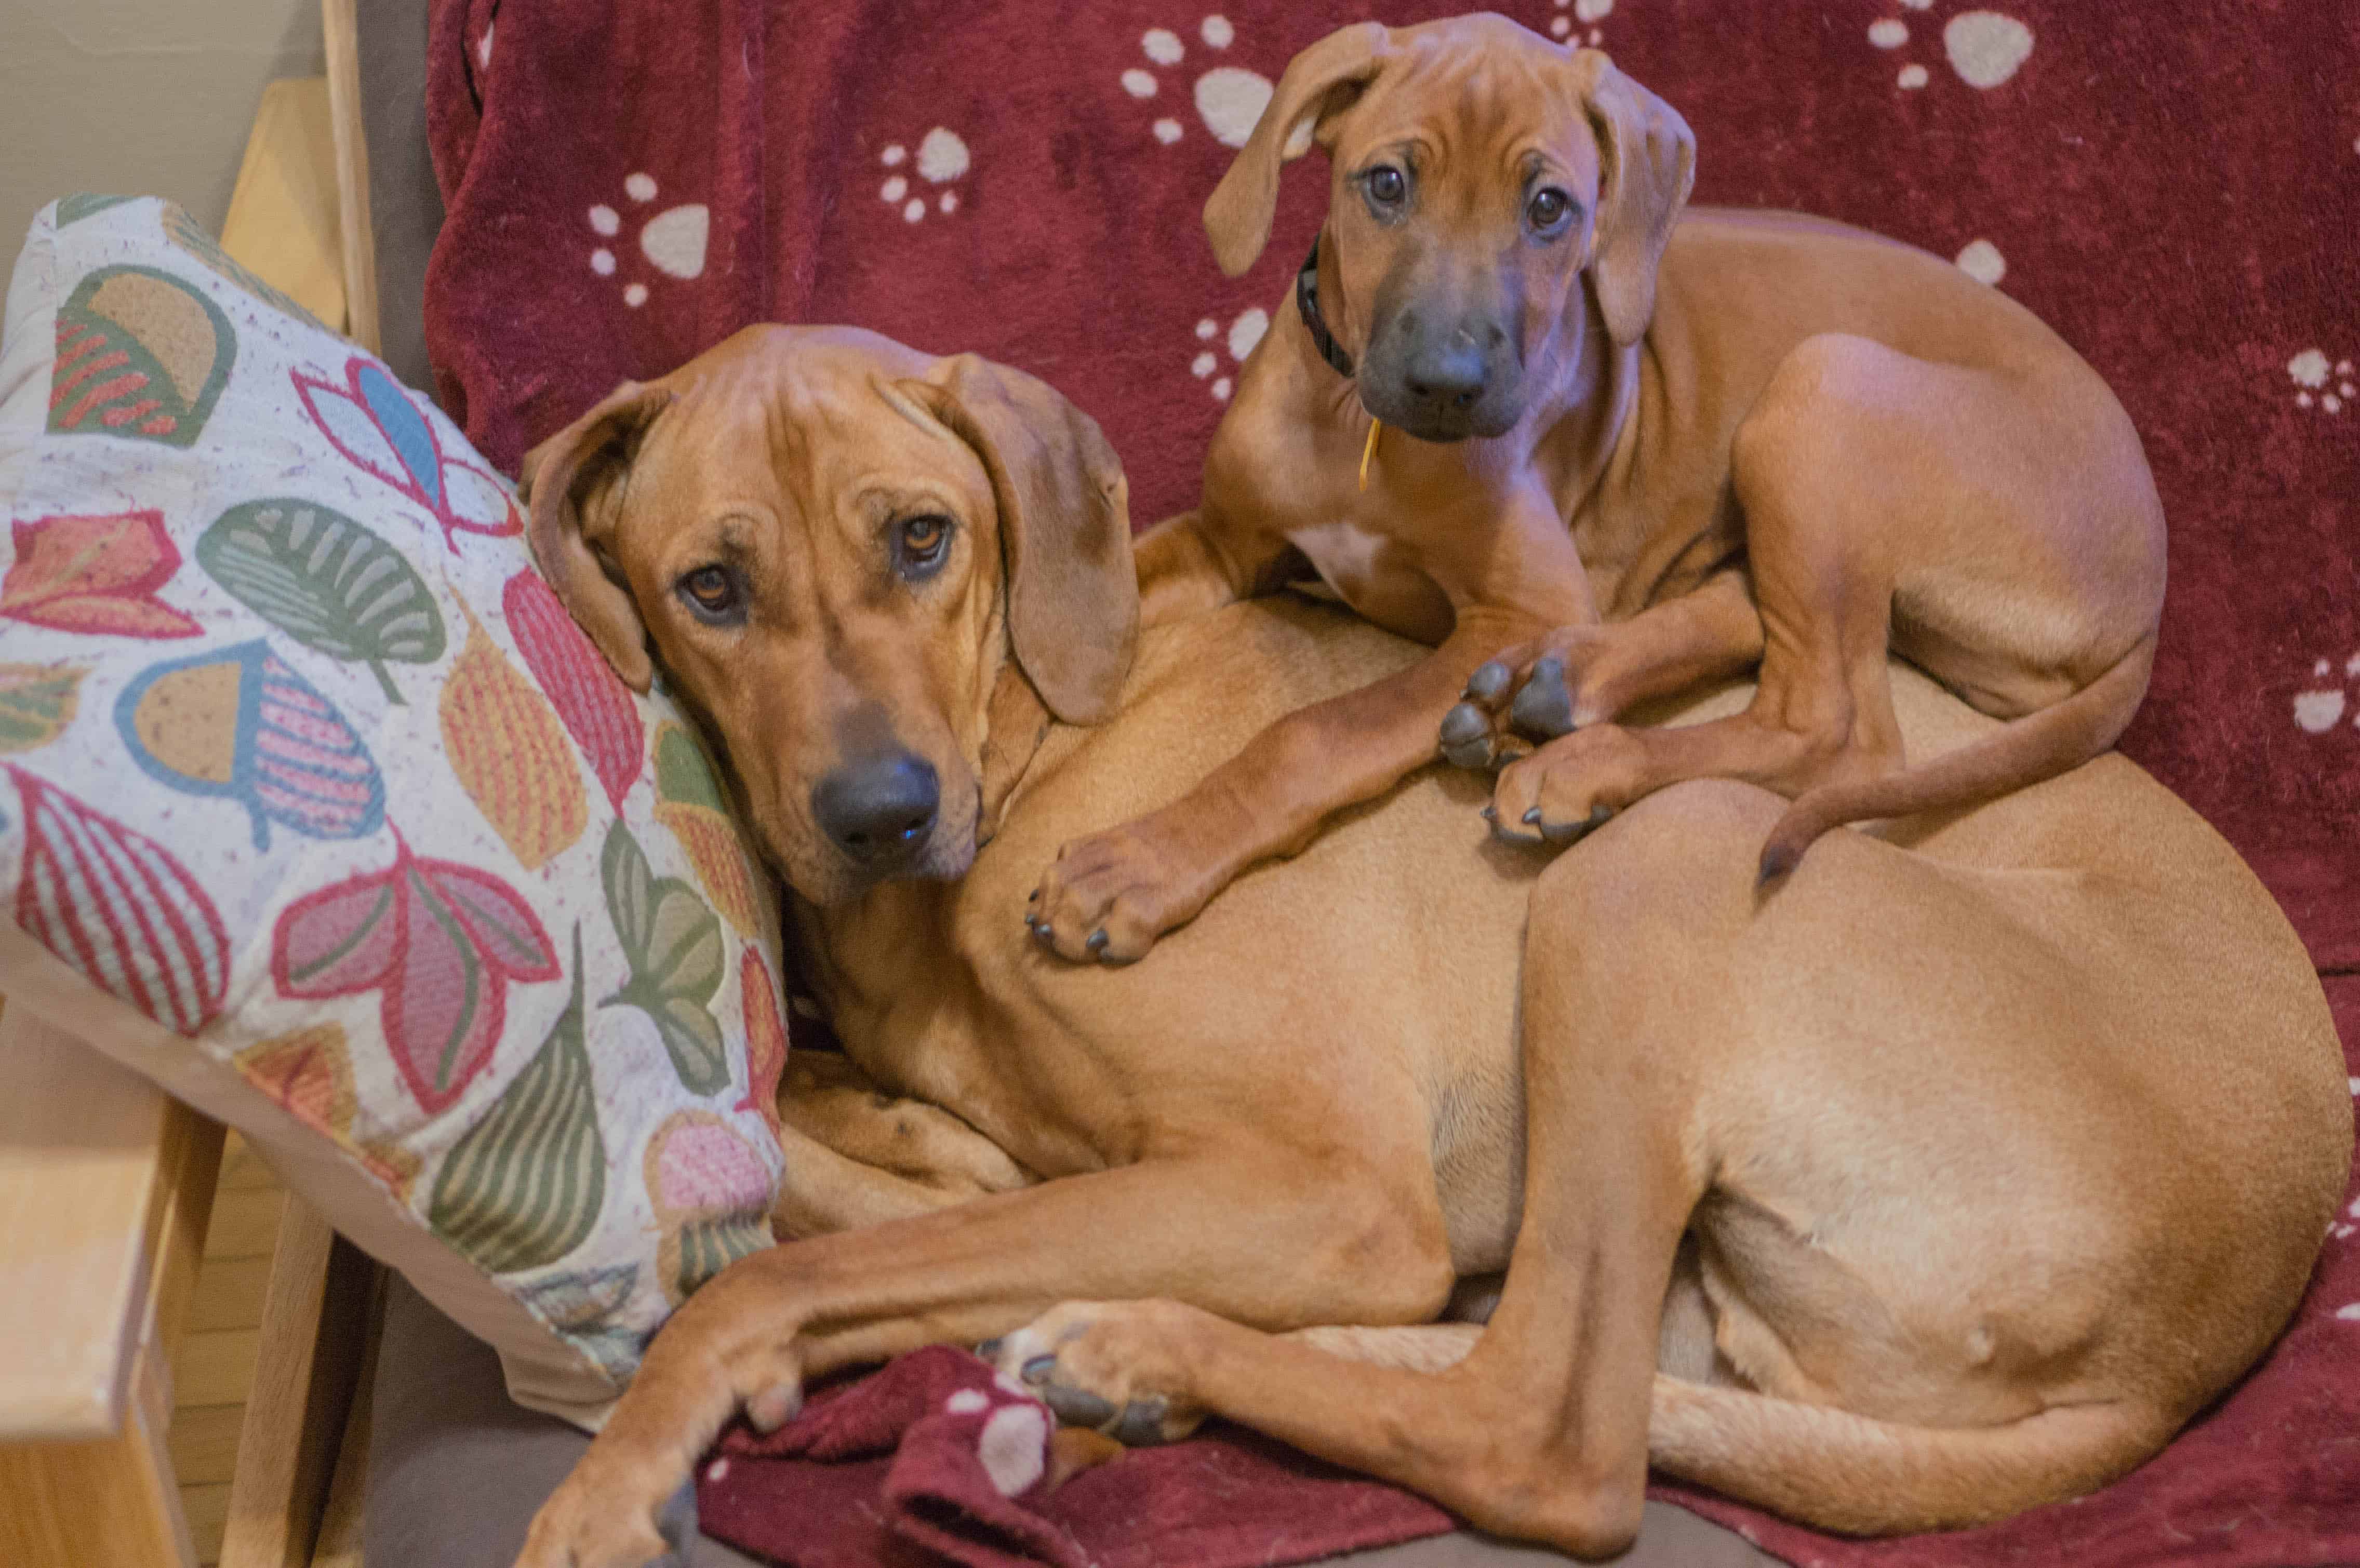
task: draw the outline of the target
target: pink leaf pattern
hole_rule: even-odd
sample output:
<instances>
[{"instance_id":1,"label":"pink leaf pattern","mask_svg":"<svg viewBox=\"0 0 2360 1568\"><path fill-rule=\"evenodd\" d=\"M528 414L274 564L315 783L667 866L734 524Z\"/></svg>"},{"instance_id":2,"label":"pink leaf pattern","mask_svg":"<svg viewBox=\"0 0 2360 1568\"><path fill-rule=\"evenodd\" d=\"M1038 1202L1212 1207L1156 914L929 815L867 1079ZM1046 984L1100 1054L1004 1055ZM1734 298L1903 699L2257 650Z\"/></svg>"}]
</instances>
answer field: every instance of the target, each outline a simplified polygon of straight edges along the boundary
<instances>
[{"instance_id":1,"label":"pink leaf pattern","mask_svg":"<svg viewBox=\"0 0 2360 1568\"><path fill-rule=\"evenodd\" d=\"M508 580L503 593L503 610L509 629L533 677L556 709L569 734L591 766L617 813L642 768L644 740L639 710L630 693L540 574L528 568Z\"/></svg>"},{"instance_id":2,"label":"pink leaf pattern","mask_svg":"<svg viewBox=\"0 0 2360 1568\"><path fill-rule=\"evenodd\" d=\"M397 834L397 859L383 871L363 873L303 898L282 913L273 935L272 969L278 989L288 997L322 998L381 988L380 1021L397 1066L419 1105L431 1115L448 1107L488 1062L503 1030L508 985L557 979L560 973L553 946L530 906L495 877L455 863L414 856Z\"/></svg>"},{"instance_id":3,"label":"pink leaf pattern","mask_svg":"<svg viewBox=\"0 0 2360 1568\"><path fill-rule=\"evenodd\" d=\"M740 967L741 998L748 1065L748 1093L734 1108L740 1111L750 1110L759 1116L775 1138L781 1131L777 1104L777 1088L791 1046L770 975L756 947L749 943L742 949Z\"/></svg>"},{"instance_id":4,"label":"pink leaf pattern","mask_svg":"<svg viewBox=\"0 0 2360 1568\"><path fill-rule=\"evenodd\" d=\"M307 414L343 456L431 514L443 530L447 549L456 551L455 533L463 531L494 538L520 534L523 521L513 499L497 477L472 463L445 453L432 423L381 365L365 355L347 359L344 387L295 370L289 372Z\"/></svg>"},{"instance_id":5,"label":"pink leaf pattern","mask_svg":"<svg viewBox=\"0 0 2360 1568\"><path fill-rule=\"evenodd\" d=\"M158 639L197 636L201 628L191 617L161 603L154 595L177 572L181 558L156 509L108 515L57 515L13 524L14 560L0 584L0 615L66 632Z\"/></svg>"},{"instance_id":6,"label":"pink leaf pattern","mask_svg":"<svg viewBox=\"0 0 2360 1568\"><path fill-rule=\"evenodd\" d=\"M232 958L227 933L216 910L194 878L160 845L26 771L10 767L25 811L25 851L16 906L16 924L94 985L182 1035L194 1035L221 1012Z\"/></svg>"}]
</instances>

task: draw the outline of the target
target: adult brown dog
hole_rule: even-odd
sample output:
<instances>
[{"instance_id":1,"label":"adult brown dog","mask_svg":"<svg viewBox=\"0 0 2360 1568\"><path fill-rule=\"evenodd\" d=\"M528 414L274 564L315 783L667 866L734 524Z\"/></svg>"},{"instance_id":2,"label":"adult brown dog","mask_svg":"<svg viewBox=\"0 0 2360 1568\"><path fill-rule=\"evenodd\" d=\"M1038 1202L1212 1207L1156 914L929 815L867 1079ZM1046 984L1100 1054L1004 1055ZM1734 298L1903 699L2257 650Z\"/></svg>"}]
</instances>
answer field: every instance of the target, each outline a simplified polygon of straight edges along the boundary
<instances>
[{"instance_id":1,"label":"adult brown dog","mask_svg":"<svg viewBox=\"0 0 2360 1568\"><path fill-rule=\"evenodd\" d=\"M549 574L619 671L644 686L651 641L682 696L710 721L769 862L785 876L847 1056L878 1086L954 1115L989 1152L945 1182L876 1152L790 1139L792 1241L727 1270L672 1320L582 1465L541 1513L523 1560L534 1568L636 1563L661 1550L650 1520L731 1412L784 1420L805 1378L933 1342L983 1342L1070 1417L1132 1439L1173 1434L1210 1409L1420 1490L1489 1530L1600 1554L1629 1539L1649 1464L1841 1530L1901 1530L1978 1520L2089 1488L2140 1462L2264 1350L2300 1297L2349 1165L2351 1105L2325 1004L2300 944L2227 845L2132 764L2114 757L1941 822L1831 839L1779 898L1757 907L1754 856L1778 798L1725 780L1664 789L1560 857L1493 841L1474 814L1477 779L1433 768L1228 893L1138 970L1069 965L1039 950L1014 916L1032 872L1057 842L1165 799L1278 715L1415 667L1420 650L1331 608L1280 599L1155 626L1137 640L1120 473L1094 426L1038 381L968 358L936 361L853 331L774 328L745 332L660 383L625 388L537 454L530 533ZM1972 746L1999 727L1903 669L1895 681L1901 733L1921 757ZM1459 1279L1510 1265L1490 1327L1430 1326Z\"/></svg>"},{"instance_id":2,"label":"adult brown dog","mask_svg":"<svg viewBox=\"0 0 2360 1568\"><path fill-rule=\"evenodd\" d=\"M1784 873L1831 825L1960 804L2060 772L2111 746L2145 693L2165 580L2162 516L2135 430L2100 377L2027 311L1930 255L1831 223L1779 213L1682 211L1694 160L1688 125L1596 51L1568 51L1498 16L1404 27L1349 27L1298 55L1205 212L1222 267L1240 274L1267 241L1283 158L1317 142L1331 155L1331 208L1305 278L1246 365L1208 455L1201 506L1140 541L1141 583L1151 619L1267 589L1303 557L1360 614L1437 651L1383 683L1283 719L1175 803L1064 848L1041 887L1038 931L1068 959L1134 960L1251 863L1297 849L1337 810L1378 793L1444 748L1470 767L1513 756L1509 716L1548 743L1502 771L1491 804L1500 832L1564 842L1655 788L1689 777L1743 778L1796 799L1763 850L1765 877ZM1985 713L2017 720L1965 751L1907 768L1885 681L1888 646ZM1760 662L1758 696L1742 713L1677 731L1611 724L1633 703Z\"/></svg>"}]
</instances>

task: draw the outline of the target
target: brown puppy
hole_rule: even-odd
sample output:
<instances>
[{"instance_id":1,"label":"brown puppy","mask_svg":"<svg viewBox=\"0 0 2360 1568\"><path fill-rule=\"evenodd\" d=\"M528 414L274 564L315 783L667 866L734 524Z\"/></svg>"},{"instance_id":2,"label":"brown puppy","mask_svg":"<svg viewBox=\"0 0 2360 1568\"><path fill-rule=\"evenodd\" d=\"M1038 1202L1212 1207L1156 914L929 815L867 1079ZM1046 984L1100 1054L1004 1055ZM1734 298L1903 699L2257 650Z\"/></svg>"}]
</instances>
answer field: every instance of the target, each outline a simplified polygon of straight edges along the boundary
<instances>
[{"instance_id":1,"label":"brown puppy","mask_svg":"<svg viewBox=\"0 0 2360 1568\"><path fill-rule=\"evenodd\" d=\"M969 360L930 361L861 332L767 329L606 405L543 452L530 499L533 546L621 670L645 681L650 638L684 699L710 718L796 911L848 1057L870 1083L939 1108L915 1162L820 1114L789 1128L795 1241L727 1270L674 1317L577 1471L541 1513L524 1562L605 1568L657 1555L651 1517L732 1410L784 1420L804 1378L930 1343L985 1341L1075 1421L1136 1440L1179 1432L1207 1408L1420 1489L1483 1527L1598 1554L1629 1539L1649 1463L1834 1529L1890 1531L1977 1520L2088 1488L2137 1463L2256 1357L2293 1308L2344 1185L2351 1104L2318 981L2270 898L2195 815L2117 757L1939 822L1830 841L1781 898L1756 908L1753 859L1778 799L1741 783L1666 789L1560 858L1492 841L1473 813L1478 780L1433 768L1328 832L1291 864L1243 878L1140 971L1063 964L1022 933L1011 908L1055 844L1169 796L1282 714L1412 669L1421 651L1338 611L1282 599L1168 623L1145 636L1119 701L1132 611L1116 478L1090 426L1037 382ZM1921 757L1973 746L1999 728L1904 669L1895 681L1901 733ZM943 803L933 817L847 818L829 802L882 757L923 759ZM1459 1279L1510 1265L1488 1329L1430 1325ZM1052 593L1033 575L1048 538L1099 566ZM1043 728L1032 683L1054 706L1109 720ZM1683 715L1709 721L1743 705L1737 691Z\"/></svg>"},{"instance_id":2,"label":"brown puppy","mask_svg":"<svg viewBox=\"0 0 2360 1568\"><path fill-rule=\"evenodd\" d=\"M1501 774L1491 807L1502 834L1564 842L1655 789L1688 777L1737 777L1796 799L1764 850L1764 875L1781 873L1829 826L1968 802L2065 770L2111 746L2145 692L2165 577L2161 513L2135 430L2096 374L2027 311L1936 257L1836 223L1784 214L1682 211L1694 150L1682 118L1595 51L1570 52L1499 16L1481 16L1401 29L1347 27L1298 55L1205 213L1218 259L1239 274L1267 241L1282 160L1317 142L1331 155L1331 208L1306 276L1246 365L1208 456L1201 507L1140 540L1141 583L1151 620L1268 589L1306 559L1354 609L1437 652L1383 684L1286 717L1173 804L1065 847L1041 887L1039 931L1066 958L1134 959L1255 860L1296 851L1334 811L1380 792L1437 752L1472 767L1513 757L1506 720L1549 742ZM1888 646L1987 713L2019 720L1969 752L1907 768L1885 676ZM1644 730L1610 723L1633 703L1760 663L1759 694L1744 713L1692 730Z\"/></svg>"}]
</instances>

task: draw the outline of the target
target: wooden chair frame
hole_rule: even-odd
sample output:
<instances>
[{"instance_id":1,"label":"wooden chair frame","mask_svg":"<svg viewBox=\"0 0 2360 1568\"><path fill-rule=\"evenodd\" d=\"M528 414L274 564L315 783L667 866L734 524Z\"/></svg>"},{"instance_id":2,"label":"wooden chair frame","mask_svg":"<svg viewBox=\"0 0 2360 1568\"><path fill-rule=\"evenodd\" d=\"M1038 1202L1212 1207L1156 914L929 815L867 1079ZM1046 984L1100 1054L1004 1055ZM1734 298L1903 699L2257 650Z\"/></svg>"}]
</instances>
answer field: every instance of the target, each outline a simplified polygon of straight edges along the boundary
<instances>
[{"instance_id":1,"label":"wooden chair frame","mask_svg":"<svg viewBox=\"0 0 2360 1568\"><path fill-rule=\"evenodd\" d=\"M166 1445L173 1374L221 1165L224 1131L76 1039L15 1008L0 1008L0 1563L19 1568L194 1568L198 1558ZM239 1438L220 1563L228 1568L355 1568L377 1285L375 1268L299 1199L290 1197L279 1226L265 1295L257 1373ZM322 0L328 76L273 82L261 99L221 239L232 256L369 350L379 344L354 0Z\"/></svg>"}]
</instances>

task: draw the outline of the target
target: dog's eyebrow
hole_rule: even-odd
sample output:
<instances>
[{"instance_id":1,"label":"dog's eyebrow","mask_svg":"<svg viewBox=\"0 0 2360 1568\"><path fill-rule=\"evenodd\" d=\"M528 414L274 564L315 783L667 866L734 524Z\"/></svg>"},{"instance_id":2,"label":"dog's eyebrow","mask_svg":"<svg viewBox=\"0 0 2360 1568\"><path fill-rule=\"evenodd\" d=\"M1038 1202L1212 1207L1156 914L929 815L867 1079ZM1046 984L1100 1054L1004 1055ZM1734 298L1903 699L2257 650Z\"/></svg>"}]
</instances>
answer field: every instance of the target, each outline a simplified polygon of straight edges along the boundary
<instances>
[{"instance_id":1,"label":"dog's eyebrow","mask_svg":"<svg viewBox=\"0 0 2360 1568\"><path fill-rule=\"evenodd\" d=\"M964 445L959 437L935 416L892 383L881 377L871 377L871 387L884 401L903 418L924 431L956 445Z\"/></svg>"}]
</instances>

